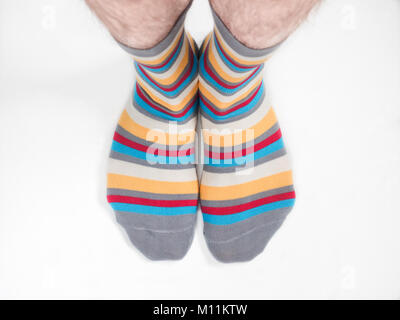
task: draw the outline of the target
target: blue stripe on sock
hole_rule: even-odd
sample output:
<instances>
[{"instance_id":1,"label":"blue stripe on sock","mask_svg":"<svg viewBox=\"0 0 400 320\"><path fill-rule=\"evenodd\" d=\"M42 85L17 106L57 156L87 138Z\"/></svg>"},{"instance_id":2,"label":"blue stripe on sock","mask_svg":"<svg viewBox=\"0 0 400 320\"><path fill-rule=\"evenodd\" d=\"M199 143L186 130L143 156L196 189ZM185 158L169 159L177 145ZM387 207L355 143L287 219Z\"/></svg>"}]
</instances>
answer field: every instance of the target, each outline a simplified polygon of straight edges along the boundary
<instances>
[{"instance_id":1,"label":"blue stripe on sock","mask_svg":"<svg viewBox=\"0 0 400 320\"><path fill-rule=\"evenodd\" d=\"M211 86L223 93L229 95L231 95L239 91L244 87L251 81L261 72L262 68L261 68L251 77L247 80L241 85L234 89L229 89L224 87L220 85L209 75L205 69L204 64L204 59L206 59L207 58L203 56L200 60L200 73L201 73L203 78L204 78L209 82Z\"/></svg>"},{"instance_id":2,"label":"blue stripe on sock","mask_svg":"<svg viewBox=\"0 0 400 320\"><path fill-rule=\"evenodd\" d=\"M201 100L199 101L200 105L200 106L205 113L211 117L216 120L224 120L232 118L245 113L249 111L257 105L257 104L260 100L264 92L264 86L262 85L256 96L254 98L248 105L237 110L233 112L223 116L220 116L213 113Z\"/></svg>"},{"instance_id":3,"label":"blue stripe on sock","mask_svg":"<svg viewBox=\"0 0 400 320\"><path fill-rule=\"evenodd\" d=\"M185 36L183 34L179 44L178 50L177 50L172 58L164 67L157 69L148 68L146 65L142 64L141 65L141 66L150 71L154 73L162 73L168 70L174 64L182 50L183 44L185 40ZM189 46L189 43L188 44Z\"/></svg>"},{"instance_id":4,"label":"blue stripe on sock","mask_svg":"<svg viewBox=\"0 0 400 320\"><path fill-rule=\"evenodd\" d=\"M213 37L214 43L220 57L227 66L231 69L237 72L242 73L248 71L250 70L246 68L240 68L234 65L226 58L221 49L216 39L215 34ZM211 49L210 47L209 49Z\"/></svg>"},{"instance_id":5,"label":"blue stripe on sock","mask_svg":"<svg viewBox=\"0 0 400 320\"><path fill-rule=\"evenodd\" d=\"M174 157L170 157L154 155L134 149L119 143L113 140L112 149L113 151L144 160L149 161L149 163L166 164L190 164L194 163L195 159L194 154L187 156Z\"/></svg>"},{"instance_id":6,"label":"blue stripe on sock","mask_svg":"<svg viewBox=\"0 0 400 320\"><path fill-rule=\"evenodd\" d=\"M205 164L210 166L221 167L227 167L240 166L251 163L256 160L271 154L285 147L281 137L280 139L266 147L252 154L245 156L232 159L222 159L224 160L216 159L212 159L208 157L205 157Z\"/></svg>"},{"instance_id":7,"label":"blue stripe on sock","mask_svg":"<svg viewBox=\"0 0 400 320\"><path fill-rule=\"evenodd\" d=\"M294 199L279 201L254 208L249 210L234 214L230 215L225 215L221 216L217 215L203 214L204 221L211 224L218 225L227 225L243 221L250 218L260 214L269 212L270 211L282 208L291 207L294 205L295 201Z\"/></svg>"},{"instance_id":8,"label":"blue stripe on sock","mask_svg":"<svg viewBox=\"0 0 400 320\"><path fill-rule=\"evenodd\" d=\"M158 207L142 205L131 204L121 203L111 203L112 208L116 211L133 213L148 214L152 215L169 216L174 216L188 214L196 214L197 210L197 206L177 207Z\"/></svg>"},{"instance_id":9,"label":"blue stripe on sock","mask_svg":"<svg viewBox=\"0 0 400 320\"><path fill-rule=\"evenodd\" d=\"M153 115L163 119L180 122L187 120L197 109L197 103L194 104L186 114L182 117L177 118L154 109L143 100L137 93L136 89L135 88L134 98L135 102L142 108Z\"/></svg>"},{"instance_id":10,"label":"blue stripe on sock","mask_svg":"<svg viewBox=\"0 0 400 320\"><path fill-rule=\"evenodd\" d=\"M161 88L158 87L148 79L148 77L144 75L142 71L137 67L136 70L143 80L155 90L170 98L178 96L193 80L196 76L197 72L197 58L193 56L194 62L194 63L190 74L182 84L176 89L172 91L166 91Z\"/></svg>"}]
</instances>

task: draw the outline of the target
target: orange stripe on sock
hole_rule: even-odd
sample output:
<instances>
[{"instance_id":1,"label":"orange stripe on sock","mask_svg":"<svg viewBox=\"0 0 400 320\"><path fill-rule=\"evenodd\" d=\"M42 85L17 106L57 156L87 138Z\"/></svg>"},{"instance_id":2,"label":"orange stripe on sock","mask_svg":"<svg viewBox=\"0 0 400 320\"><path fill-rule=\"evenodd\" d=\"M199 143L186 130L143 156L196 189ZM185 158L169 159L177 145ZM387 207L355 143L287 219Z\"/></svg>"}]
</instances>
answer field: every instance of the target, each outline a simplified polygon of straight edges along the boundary
<instances>
[{"instance_id":1,"label":"orange stripe on sock","mask_svg":"<svg viewBox=\"0 0 400 320\"><path fill-rule=\"evenodd\" d=\"M108 176L108 188L113 188L152 193L165 194L194 194L198 193L198 181L184 182L169 182L153 180L146 179L127 176L123 175L113 174L109 173Z\"/></svg>"},{"instance_id":2,"label":"orange stripe on sock","mask_svg":"<svg viewBox=\"0 0 400 320\"><path fill-rule=\"evenodd\" d=\"M156 129L150 129L142 126L137 123L131 118L126 110L124 110L119 121L119 125L127 131L136 136L144 140L164 145L182 145L194 142L195 136L195 130L182 133L174 134L170 134L155 128Z\"/></svg>"}]
</instances>

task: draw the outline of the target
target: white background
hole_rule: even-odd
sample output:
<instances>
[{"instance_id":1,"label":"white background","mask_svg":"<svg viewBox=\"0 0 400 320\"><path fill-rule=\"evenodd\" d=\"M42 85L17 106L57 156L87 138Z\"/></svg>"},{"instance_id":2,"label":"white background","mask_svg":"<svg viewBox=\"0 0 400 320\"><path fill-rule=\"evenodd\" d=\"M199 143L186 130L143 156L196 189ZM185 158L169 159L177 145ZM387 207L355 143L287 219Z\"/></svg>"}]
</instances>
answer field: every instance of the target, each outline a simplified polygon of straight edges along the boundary
<instances>
[{"instance_id":1,"label":"white background","mask_svg":"<svg viewBox=\"0 0 400 320\"><path fill-rule=\"evenodd\" d=\"M268 67L266 78L294 165L298 199L295 209L262 255L251 263L227 265L216 262L208 251L202 235L202 223L200 214L193 246L184 260L177 262L149 262L131 246L105 200L106 163L116 122L133 85L133 68L130 58L116 46L109 35L81 0L0 0L0 298L130 298L134 299L231 298L266 299L273 298L381 298L400 299L400 2L395 0L325 0L273 58ZM206 0L196 0L187 20L188 28L199 43L213 25Z\"/></svg>"}]
</instances>

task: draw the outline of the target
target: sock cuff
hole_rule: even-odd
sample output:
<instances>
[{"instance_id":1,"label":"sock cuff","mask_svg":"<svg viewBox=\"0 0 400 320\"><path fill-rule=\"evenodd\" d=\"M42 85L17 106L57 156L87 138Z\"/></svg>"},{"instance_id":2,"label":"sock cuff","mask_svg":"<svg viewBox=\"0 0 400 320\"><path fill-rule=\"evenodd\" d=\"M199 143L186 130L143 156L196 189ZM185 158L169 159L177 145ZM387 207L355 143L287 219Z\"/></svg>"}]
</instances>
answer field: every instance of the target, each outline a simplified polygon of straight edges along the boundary
<instances>
[{"instance_id":1,"label":"sock cuff","mask_svg":"<svg viewBox=\"0 0 400 320\"><path fill-rule=\"evenodd\" d=\"M265 60L282 44L280 43L268 48L262 49L258 49L250 48L244 44L239 40L235 37L215 11L212 7L212 13L214 20L215 24L215 28L218 32L227 45L236 53L244 57L251 58L256 58L260 60Z\"/></svg>"},{"instance_id":2,"label":"sock cuff","mask_svg":"<svg viewBox=\"0 0 400 320\"><path fill-rule=\"evenodd\" d=\"M120 47L131 55L135 57L144 58L154 57L159 55L170 47L175 38L181 33L185 33L184 28L185 20L187 13L191 6L194 0L192 0L186 8L181 14L175 23L173 27L166 36L163 40L153 47L148 49L139 49L130 47L116 40Z\"/></svg>"}]
</instances>

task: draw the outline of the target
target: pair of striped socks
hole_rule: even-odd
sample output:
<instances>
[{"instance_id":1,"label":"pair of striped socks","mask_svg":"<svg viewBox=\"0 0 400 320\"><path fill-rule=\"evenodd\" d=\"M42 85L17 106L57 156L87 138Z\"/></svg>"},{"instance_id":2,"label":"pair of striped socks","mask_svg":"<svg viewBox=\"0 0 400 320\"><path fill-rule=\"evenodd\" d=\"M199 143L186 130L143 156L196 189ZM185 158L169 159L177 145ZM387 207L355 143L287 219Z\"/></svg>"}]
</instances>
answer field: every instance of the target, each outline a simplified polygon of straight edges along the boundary
<instances>
[{"instance_id":1,"label":"pair of striped socks","mask_svg":"<svg viewBox=\"0 0 400 320\"><path fill-rule=\"evenodd\" d=\"M262 252L273 235L281 225L294 204L295 197L290 166L275 113L268 101L263 82L264 64L275 48L260 50L251 49L236 40L214 11L215 29L204 41L200 50L184 28L185 11L165 39L153 48L146 50L133 49L120 44L124 49L133 56L137 75L134 92L128 105L122 114L115 133L109 161L108 178L108 200L116 214L117 220L125 229L132 243L148 258L154 260L176 260L184 257L192 243L197 210L200 204L203 215L205 240L214 257L223 262L236 262L249 261ZM200 184L197 177L195 151L197 118L199 114L202 128L202 150L204 166Z\"/></svg>"}]
</instances>

